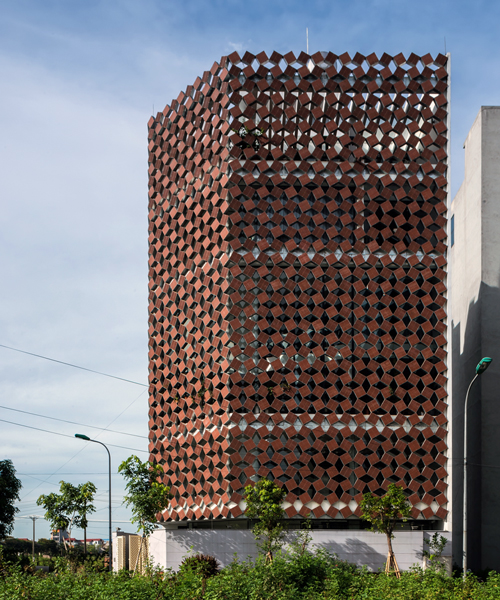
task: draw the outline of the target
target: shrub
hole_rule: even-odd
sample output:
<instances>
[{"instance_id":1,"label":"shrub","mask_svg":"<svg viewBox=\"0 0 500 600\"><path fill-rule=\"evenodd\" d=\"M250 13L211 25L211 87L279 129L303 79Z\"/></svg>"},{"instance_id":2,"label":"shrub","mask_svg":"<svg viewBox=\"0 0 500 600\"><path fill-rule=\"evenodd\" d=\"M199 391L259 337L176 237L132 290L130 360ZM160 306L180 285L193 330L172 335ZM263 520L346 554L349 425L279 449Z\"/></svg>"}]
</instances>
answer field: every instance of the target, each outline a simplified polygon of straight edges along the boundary
<instances>
[{"instance_id":1,"label":"shrub","mask_svg":"<svg viewBox=\"0 0 500 600\"><path fill-rule=\"evenodd\" d=\"M299 600L319 600L327 597L322 595L328 590L337 593L330 598L352 598L348 593L353 579L360 573L356 566L340 560L323 549L308 549L307 533L303 532L291 546L288 552L278 552L271 563L262 555L254 563L250 561L239 563L235 560L232 564L222 570L220 574L207 582L205 600Z\"/></svg>"},{"instance_id":2,"label":"shrub","mask_svg":"<svg viewBox=\"0 0 500 600\"><path fill-rule=\"evenodd\" d=\"M216 575L220 572L220 562L214 557L209 555L199 554L198 554L185 557L179 569L179 573L184 573L189 570L196 574L201 575L203 580Z\"/></svg>"},{"instance_id":3,"label":"shrub","mask_svg":"<svg viewBox=\"0 0 500 600\"><path fill-rule=\"evenodd\" d=\"M400 580L381 573L374 574L338 559L322 549L310 549L296 543L288 553L278 553L271 564L263 557L253 561L239 562L235 560L215 575L204 578L196 569L207 561L186 561L177 574L152 570L146 575L133 576L125 570L115 574L93 571L89 569L72 572L67 560L59 560L57 572L50 574L26 571L19 565L8 564L0 574L0 600L303 600L500 600L500 575L492 571L484 582L472 575L467 576L465 585L461 579L449 577L437 571L424 571L417 567L408 572L402 572Z\"/></svg>"},{"instance_id":4,"label":"shrub","mask_svg":"<svg viewBox=\"0 0 500 600\"><path fill-rule=\"evenodd\" d=\"M238 562L236 556L232 563L221 570L220 574L215 577L208 579L205 592L204 600L250 600L254 588L254 581L253 577L254 573L254 566L251 561L243 562Z\"/></svg>"}]
</instances>

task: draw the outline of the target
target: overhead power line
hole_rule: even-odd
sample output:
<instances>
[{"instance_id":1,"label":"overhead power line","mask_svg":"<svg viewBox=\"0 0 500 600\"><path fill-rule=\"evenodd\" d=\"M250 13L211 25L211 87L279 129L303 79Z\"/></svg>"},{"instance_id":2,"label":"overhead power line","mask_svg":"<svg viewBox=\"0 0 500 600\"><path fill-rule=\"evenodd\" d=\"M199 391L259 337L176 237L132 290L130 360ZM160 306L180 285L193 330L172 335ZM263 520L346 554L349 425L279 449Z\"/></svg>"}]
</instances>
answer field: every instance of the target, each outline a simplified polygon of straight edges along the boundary
<instances>
[{"instance_id":1,"label":"overhead power line","mask_svg":"<svg viewBox=\"0 0 500 600\"><path fill-rule=\"evenodd\" d=\"M38 477L32 475L21 473L17 473L21 476L36 480L53 486L58 487L58 484L53 482L48 479L41 479ZM112 477L114 476L118 476L121 474L119 473L111 473ZM49 476L49 478L55 474L47 474L44 476ZM63 474L57 473L58 476ZM73 475L81 475L77 473ZM108 475L108 473L104 474L102 475Z\"/></svg>"},{"instance_id":2,"label":"overhead power line","mask_svg":"<svg viewBox=\"0 0 500 600\"><path fill-rule=\"evenodd\" d=\"M107 523L110 521L106 520L100 520L89 518L86 520L91 523ZM121 520L113 518L113 522L116 523L131 523L131 521L129 520ZM29 519L27 518L32 518L32 516L16 515L15 519L21 518L25 519L23 518ZM45 517L41 516L37 516L37 518L45 519ZM79 528L74 528L77 529Z\"/></svg>"},{"instance_id":3,"label":"overhead power line","mask_svg":"<svg viewBox=\"0 0 500 600\"><path fill-rule=\"evenodd\" d=\"M108 472L58 472L58 475L86 475L84 476L91 475L108 475ZM16 473L19 475L25 476L46 475L54 475L54 473L44 473L40 472L32 473L22 473L17 471Z\"/></svg>"},{"instance_id":4,"label":"overhead power line","mask_svg":"<svg viewBox=\"0 0 500 600\"><path fill-rule=\"evenodd\" d=\"M2 419L0 419L0 422L4 422L10 424L43 432L69 438L74 439L74 436L57 432L52 431L39 428L17 423ZM131 448L113 444L107 444L105 445L112 447L130 450L138 452L149 453L148 451Z\"/></svg>"},{"instance_id":5,"label":"overhead power line","mask_svg":"<svg viewBox=\"0 0 500 600\"><path fill-rule=\"evenodd\" d=\"M126 432L123 432L106 428L99 427L57 418L22 410L4 406L0 406L0 409L4 409L12 411L39 417L56 421L70 424L77 425L81 427L86 427L108 432L135 437L143 439L148 439L147 436L143 436Z\"/></svg>"},{"instance_id":6,"label":"overhead power line","mask_svg":"<svg viewBox=\"0 0 500 600\"><path fill-rule=\"evenodd\" d=\"M127 379L102 372L84 367L63 361L55 359L34 353L19 349L15 348L2 344L0 344L0 347L39 358L68 366L107 377L119 380L143 387L148 387L148 385L146 384Z\"/></svg>"},{"instance_id":7,"label":"overhead power line","mask_svg":"<svg viewBox=\"0 0 500 600\"><path fill-rule=\"evenodd\" d=\"M147 390L144 389L136 398L121 411L118 415L113 418L111 422L108 423L107 427L111 426L114 422L132 406ZM82 445L79 450L77 450L73 456L66 460L64 464L59 467L52 475L54 475L70 462L83 451L86 446ZM28 496L38 489L43 483L39 483L39 484L30 490L26 495ZM97 437L101 434L97 434L96 437Z\"/></svg>"}]
</instances>

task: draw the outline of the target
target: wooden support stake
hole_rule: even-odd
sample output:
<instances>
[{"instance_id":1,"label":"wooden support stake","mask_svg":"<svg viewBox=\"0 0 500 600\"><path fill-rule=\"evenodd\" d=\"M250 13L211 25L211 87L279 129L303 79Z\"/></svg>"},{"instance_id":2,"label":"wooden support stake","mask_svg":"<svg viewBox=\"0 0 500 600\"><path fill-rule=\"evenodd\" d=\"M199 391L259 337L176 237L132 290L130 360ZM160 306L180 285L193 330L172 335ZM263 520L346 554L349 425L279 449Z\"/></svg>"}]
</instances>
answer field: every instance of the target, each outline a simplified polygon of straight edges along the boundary
<instances>
[{"instance_id":1,"label":"wooden support stake","mask_svg":"<svg viewBox=\"0 0 500 600\"><path fill-rule=\"evenodd\" d=\"M392 572L397 576L395 577L400 578L401 574L397 561L395 557L394 552L389 551L386 563L385 573L388 575L392 573Z\"/></svg>"}]
</instances>

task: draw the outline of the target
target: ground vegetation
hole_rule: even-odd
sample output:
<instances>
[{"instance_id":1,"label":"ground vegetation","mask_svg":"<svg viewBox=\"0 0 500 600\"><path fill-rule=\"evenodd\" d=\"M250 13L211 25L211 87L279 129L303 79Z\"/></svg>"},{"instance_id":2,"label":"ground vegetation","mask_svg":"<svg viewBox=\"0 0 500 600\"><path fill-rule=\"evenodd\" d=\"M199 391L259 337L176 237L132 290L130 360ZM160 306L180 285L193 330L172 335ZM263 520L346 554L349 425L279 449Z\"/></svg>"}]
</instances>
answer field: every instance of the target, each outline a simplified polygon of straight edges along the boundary
<instances>
[{"instance_id":1,"label":"ground vegetation","mask_svg":"<svg viewBox=\"0 0 500 600\"><path fill-rule=\"evenodd\" d=\"M470 573L464 582L460 577L450 577L435 569L423 570L419 567L401 573L401 578L389 577L383 572L375 573L340 560L323 549L305 546L300 539L285 551L278 552L271 563L262 555L255 561L240 561L236 559L229 565L221 569L207 557L186 562L178 571L150 568L142 575L124 571L114 574L106 571L104 561L99 557L80 557L79 561L62 557L53 560L49 572L36 571L32 565L23 566L14 561L10 562L0 558L0 600L286 600L500 600L500 575L492 571L483 581Z\"/></svg>"}]
</instances>

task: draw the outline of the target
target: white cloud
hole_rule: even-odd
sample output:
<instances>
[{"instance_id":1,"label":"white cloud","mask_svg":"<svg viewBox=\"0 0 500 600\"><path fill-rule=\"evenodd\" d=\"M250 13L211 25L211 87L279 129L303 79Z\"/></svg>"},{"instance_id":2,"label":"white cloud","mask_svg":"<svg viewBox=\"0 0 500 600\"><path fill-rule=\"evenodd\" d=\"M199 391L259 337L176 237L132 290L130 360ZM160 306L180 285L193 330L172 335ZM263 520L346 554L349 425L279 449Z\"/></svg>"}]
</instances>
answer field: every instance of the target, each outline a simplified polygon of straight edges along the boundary
<instances>
[{"instance_id":1,"label":"white cloud","mask_svg":"<svg viewBox=\"0 0 500 600\"><path fill-rule=\"evenodd\" d=\"M231 51L235 51L239 53L243 51L244 47L242 43L238 43L228 42L228 45L231 50Z\"/></svg>"}]
</instances>

